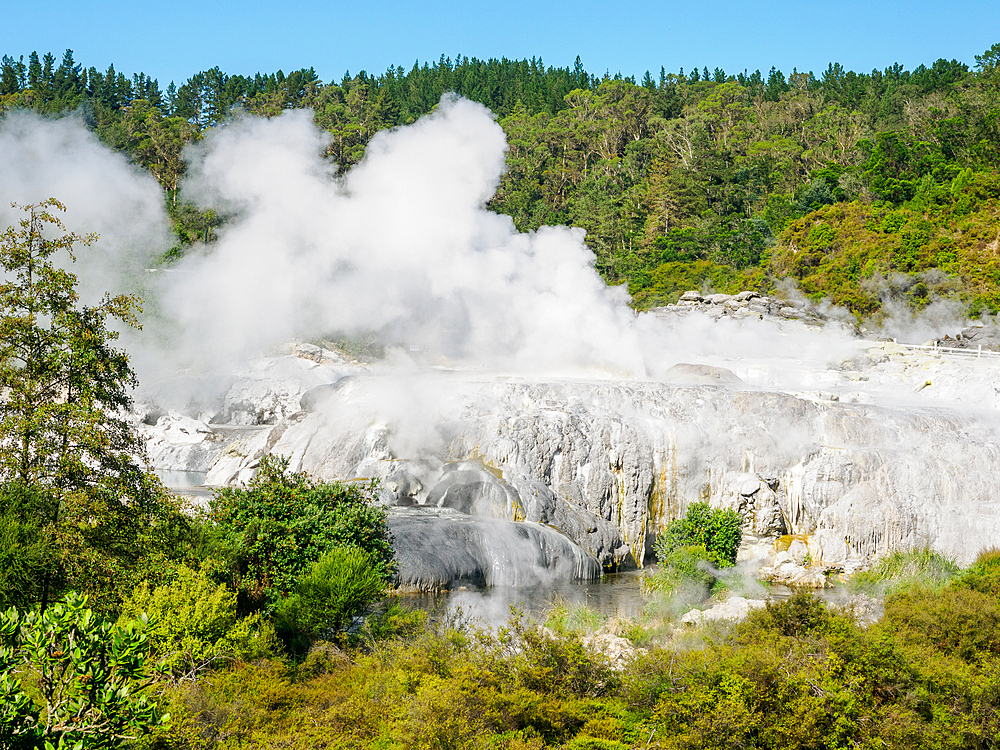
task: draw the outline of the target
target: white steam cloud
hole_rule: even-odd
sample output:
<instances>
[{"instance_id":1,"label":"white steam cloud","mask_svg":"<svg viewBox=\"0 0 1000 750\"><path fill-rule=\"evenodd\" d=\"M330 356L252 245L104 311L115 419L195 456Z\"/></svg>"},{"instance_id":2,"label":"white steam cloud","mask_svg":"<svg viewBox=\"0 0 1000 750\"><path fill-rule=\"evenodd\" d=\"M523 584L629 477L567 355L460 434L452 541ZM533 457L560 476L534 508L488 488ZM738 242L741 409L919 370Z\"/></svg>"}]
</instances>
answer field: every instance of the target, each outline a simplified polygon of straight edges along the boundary
<instances>
[{"instance_id":1,"label":"white steam cloud","mask_svg":"<svg viewBox=\"0 0 1000 750\"><path fill-rule=\"evenodd\" d=\"M380 133L370 141L364 160L341 179L332 177L332 166L321 157L329 138L314 126L309 111L290 111L270 120L245 118L212 132L191 154L186 196L232 216L208 255L187 258L169 278L164 301L189 336L185 349L209 358L238 359L295 336L317 336L336 331L378 330L390 340L438 353L452 362L469 361L535 372L582 366L609 368L634 374L644 372L639 342L624 290L607 287L595 271L581 230L550 226L533 233L518 233L509 217L489 212L485 206L501 178L506 147L503 131L486 108L466 100L445 97L436 112L408 127Z\"/></svg>"},{"instance_id":2,"label":"white steam cloud","mask_svg":"<svg viewBox=\"0 0 1000 750\"><path fill-rule=\"evenodd\" d=\"M77 119L48 120L28 113L9 113L0 122L0 226L20 218L8 205L57 197L69 207L65 220L68 230L102 235L96 247L82 249L75 265L87 303L106 292L138 291L147 301L146 331L124 341L146 385L174 376L180 366L221 376L253 357L293 338L309 339L374 330L386 341L420 349L423 361L482 365L511 372L554 375L569 374L660 378L675 362L699 362L730 367L751 386L787 388L803 382L824 386L807 372L850 357L858 348L850 333L831 331L822 336L761 320L715 320L696 314L666 322L630 311L624 288L607 287L593 268L593 257L579 229L549 226L532 233L518 233L509 217L486 210L503 173L506 145L503 131L484 106L447 96L435 112L410 126L380 133L371 140L364 160L342 177L323 155L331 136L316 128L308 111L290 111L270 120L244 117L213 130L188 151L189 171L183 187L185 197L227 216L216 243L198 248L167 272L151 275L143 271L172 244L161 191L153 178L101 144Z\"/></svg>"},{"instance_id":3,"label":"white steam cloud","mask_svg":"<svg viewBox=\"0 0 1000 750\"><path fill-rule=\"evenodd\" d=\"M79 263L69 267L79 278L81 295L85 303L94 304L107 292L135 291L141 287L144 271L154 258L170 248L170 231L161 190L152 176L130 164L126 158L109 150L74 117L52 120L24 112L12 112L0 119L0 228L14 224L26 215L11 206L12 201L25 206L55 197L66 205L67 212L59 215L68 230L78 234L99 233L100 241L91 247L79 249ZM68 264L68 258L56 259L61 265Z\"/></svg>"}]
</instances>

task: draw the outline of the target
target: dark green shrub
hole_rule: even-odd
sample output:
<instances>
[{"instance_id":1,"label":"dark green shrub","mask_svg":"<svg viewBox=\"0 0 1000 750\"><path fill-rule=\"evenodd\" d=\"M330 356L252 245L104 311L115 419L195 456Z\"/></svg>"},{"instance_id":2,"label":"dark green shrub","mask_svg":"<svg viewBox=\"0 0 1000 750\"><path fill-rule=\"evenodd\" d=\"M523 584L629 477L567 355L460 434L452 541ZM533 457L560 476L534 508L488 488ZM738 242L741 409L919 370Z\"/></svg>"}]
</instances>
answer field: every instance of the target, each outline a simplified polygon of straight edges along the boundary
<instances>
[{"instance_id":1,"label":"dark green shrub","mask_svg":"<svg viewBox=\"0 0 1000 750\"><path fill-rule=\"evenodd\" d=\"M299 578L291 595L278 601L274 611L278 633L294 651L301 651L303 646L321 639L335 641L351 623L352 618L362 614L384 594L385 582L376 556L361 549L338 547L328 551Z\"/></svg>"},{"instance_id":2,"label":"dark green shrub","mask_svg":"<svg viewBox=\"0 0 1000 750\"><path fill-rule=\"evenodd\" d=\"M0 485L0 611L12 606L25 608L40 600L45 577L55 569L55 552L46 532L43 519L38 511L41 501L36 495L19 484Z\"/></svg>"},{"instance_id":3,"label":"dark green shrub","mask_svg":"<svg viewBox=\"0 0 1000 750\"><path fill-rule=\"evenodd\" d=\"M672 521L658 537L654 545L654 550L659 561L663 562L677 549L685 547L700 547L704 549L709 562L719 568L735 566L737 552L742 540L741 519L737 512L731 509L712 509L707 503L697 502L690 505L684 518Z\"/></svg>"},{"instance_id":4,"label":"dark green shrub","mask_svg":"<svg viewBox=\"0 0 1000 750\"><path fill-rule=\"evenodd\" d=\"M756 631L771 631L787 637L801 637L815 633L821 633L827 630L832 620L832 615L822 601L809 592L801 591L787 599L779 601L769 601L764 608L751 612L739 627L739 631L743 636Z\"/></svg>"},{"instance_id":5,"label":"dark green shrub","mask_svg":"<svg viewBox=\"0 0 1000 750\"><path fill-rule=\"evenodd\" d=\"M371 568L383 582L388 581L395 567L385 510L373 504L374 483L365 484L317 481L304 472L289 473L287 458L266 456L262 460L257 474L246 488L226 488L218 492L211 504L212 517L225 555L229 558L235 588L253 603L268 606L293 591L297 580L322 555L335 547L353 547L371 555Z\"/></svg>"}]
</instances>

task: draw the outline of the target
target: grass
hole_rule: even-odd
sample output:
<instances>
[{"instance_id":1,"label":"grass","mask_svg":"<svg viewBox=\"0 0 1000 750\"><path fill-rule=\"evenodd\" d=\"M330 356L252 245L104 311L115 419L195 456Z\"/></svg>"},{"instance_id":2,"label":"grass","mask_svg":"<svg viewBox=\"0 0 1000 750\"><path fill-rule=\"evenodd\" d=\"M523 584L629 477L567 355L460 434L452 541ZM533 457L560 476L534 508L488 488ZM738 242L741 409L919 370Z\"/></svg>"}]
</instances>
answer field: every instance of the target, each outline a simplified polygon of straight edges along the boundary
<instances>
[{"instance_id":1,"label":"grass","mask_svg":"<svg viewBox=\"0 0 1000 750\"><path fill-rule=\"evenodd\" d=\"M870 570L857 573L848 580L847 587L852 591L881 596L887 596L902 590L919 587L930 589L941 589L959 572L959 566L952 560L927 548L919 550L905 551L896 551L878 561Z\"/></svg>"}]
</instances>

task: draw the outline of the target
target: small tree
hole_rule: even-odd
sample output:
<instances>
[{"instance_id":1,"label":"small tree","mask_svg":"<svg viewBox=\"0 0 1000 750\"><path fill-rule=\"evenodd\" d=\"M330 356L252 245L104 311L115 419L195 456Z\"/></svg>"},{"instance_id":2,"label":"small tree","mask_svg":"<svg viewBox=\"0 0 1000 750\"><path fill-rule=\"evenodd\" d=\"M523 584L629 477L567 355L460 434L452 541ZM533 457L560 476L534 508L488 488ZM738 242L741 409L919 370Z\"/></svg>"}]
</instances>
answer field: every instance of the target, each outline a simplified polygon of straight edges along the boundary
<instances>
[{"instance_id":1,"label":"small tree","mask_svg":"<svg viewBox=\"0 0 1000 750\"><path fill-rule=\"evenodd\" d=\"M93 244L97 236L69 234L52 211L66 208L53 198L34 205L19 206L27 215L0 235L0 483L35 499L27 520L47 526L61 553L45 573L41 594L42 608L46 606L52 585L72 549L96 549L113 558L135 553L134 542L152 507L162 498L160 485L140 462L145 446L123 413L131 404L129 391L136 383L127 355L112 346L118 334L106 327L109 318L137 328L138 299L129 295L107 296L96 306L80 305L75 275L53 264L54 256L62 251L75 261L74 246Z\"/></svg>"},{"instance_id":2,"label":"small tree","mask_svg":"<svg viewBox=\"0 0 1000 750\"><path fill-rule=\"evenodd\" d=\"M654 550L659 560L663 562L676 550L688 547L703 547L707 555L706 559L718 568L729 567L735 565L737 553L742 540L741 520L739 514L733 509L712 509L707 503L697 502L690 505L684 518L672 521L658 537L654 545Z\"/></svg>"},{"instance_id":3,"label":"small tree","mask_svg":"<svg viewBox=\"0 0 1000 750\"><path fill-rule=\"evenodd\" d=\"M386 584L378 569L378 561L375 555L356 548L335 547L323 555L300 577L291 596L279 601L276 607L276 622L278 631L292 651L304 651L302 647L318 640L337 640L351 623L354 617L365 614L385 594Z\"/></svg>"}]
</instances>

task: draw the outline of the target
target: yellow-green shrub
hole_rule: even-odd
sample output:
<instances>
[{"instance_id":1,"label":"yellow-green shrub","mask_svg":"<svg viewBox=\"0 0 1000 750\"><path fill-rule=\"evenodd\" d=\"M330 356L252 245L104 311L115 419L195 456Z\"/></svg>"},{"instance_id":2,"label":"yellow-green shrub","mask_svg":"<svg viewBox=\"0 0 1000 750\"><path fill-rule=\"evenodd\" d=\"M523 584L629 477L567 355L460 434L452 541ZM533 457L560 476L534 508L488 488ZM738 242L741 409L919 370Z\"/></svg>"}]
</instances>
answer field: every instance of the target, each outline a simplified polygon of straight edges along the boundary
<instances>
[{"instance_id":1,"label":"yellow-green shrub","mask_svg":"<svg viewBox=\"0 0 1000 750\"><path fill-rule=\"evenodd\" d=\"M144 612L151 618L148 634L151 651L166 672L176 678L191 677L214 665L235 659L254 659L274 653L278 644L272 626L258 613L240 618L237 609L237 595L222 584L215 584L205 574L180 565L172 582L152 588L147 584L140 585L124 604L121 617L127 621Z\"/></svg>"}]
</instances>

